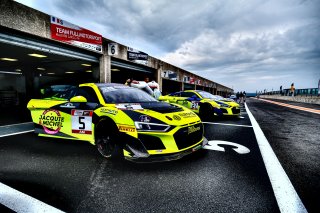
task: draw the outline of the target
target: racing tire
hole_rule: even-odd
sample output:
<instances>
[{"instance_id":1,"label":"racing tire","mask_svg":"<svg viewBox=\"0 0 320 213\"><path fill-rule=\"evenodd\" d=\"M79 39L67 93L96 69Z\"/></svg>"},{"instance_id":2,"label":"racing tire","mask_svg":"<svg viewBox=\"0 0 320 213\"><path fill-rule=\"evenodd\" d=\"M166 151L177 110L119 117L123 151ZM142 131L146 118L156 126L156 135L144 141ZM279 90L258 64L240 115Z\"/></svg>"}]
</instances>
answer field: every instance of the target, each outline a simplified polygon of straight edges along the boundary
<instances>
[{"instance_id":1,"label":"racing tire","mask_svg":"<svg viewBox=\"0 0 320 213\"><path fill-rule=\"evenodd\" d=\"M199 112L199 116L202 122L203 121L210 121L214 119L213 110L212 106L207 104L202 104L200 107Z\"/></svg>"},{"instance_id":2,"label":"racing tire","mask_svg":"<svg viewBox=\"0 0 320 213\"><path fill-rule=\"evenodd\" d=\"M107 126L101 125L101 127L97 129L97 133L95 138L95 142L98 152L105 158L112 160L118 159L122 159L123 157L123 149L122 149L120 144L116 142L119 137L119 134L118 129L112 128L107 128Z\"/></svg>"}]
</instances>

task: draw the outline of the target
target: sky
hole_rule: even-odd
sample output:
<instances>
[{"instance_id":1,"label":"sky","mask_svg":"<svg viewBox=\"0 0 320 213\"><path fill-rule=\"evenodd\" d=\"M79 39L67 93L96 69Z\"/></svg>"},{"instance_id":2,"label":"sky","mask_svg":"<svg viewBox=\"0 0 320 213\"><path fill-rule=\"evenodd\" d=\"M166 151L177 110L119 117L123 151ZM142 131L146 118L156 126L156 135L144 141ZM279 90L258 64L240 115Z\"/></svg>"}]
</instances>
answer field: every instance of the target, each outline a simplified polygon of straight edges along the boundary
<instances>
[{"instance_id":1,"label":"sky","mask_svg":"<svg viewBox=\"0 0 320 213\"><path fill-rule=\"evenodd\" d=\"M152 56L229 87L237 91L255 92L264 90L271 91L279 90L279 86L288 89L293 82L296 88L317 88L320 75L320 0L194 0L89 0L18 0L18 2L101 34L105 37L125 45L147 53Z\"/></svg>"}]
</instances>

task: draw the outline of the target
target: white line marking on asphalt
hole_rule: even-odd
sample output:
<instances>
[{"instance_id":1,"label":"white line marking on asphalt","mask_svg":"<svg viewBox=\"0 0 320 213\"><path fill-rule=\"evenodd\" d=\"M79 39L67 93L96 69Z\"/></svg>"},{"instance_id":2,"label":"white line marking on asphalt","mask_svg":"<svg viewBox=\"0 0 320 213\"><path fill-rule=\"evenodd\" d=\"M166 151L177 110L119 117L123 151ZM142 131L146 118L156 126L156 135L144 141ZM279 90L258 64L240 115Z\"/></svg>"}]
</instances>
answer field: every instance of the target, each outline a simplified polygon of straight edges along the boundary
<instances>
[{"instance_id":1,"label":"white line marking on asphalt","mask_svg":"<svg viewBox=\"0 0 320 213\"><path fill-rule=\"evenodd\" d=\"M24 123L19 123L7 125L0 126L0 128L7 127L9 127L17 125L30 124L34 123L32 122L22 122Z\"/></svg>"},{"instance_id":2,"label":"white line marking on asphalt","mask_svg":"<svg viewBox=\"0 0 320 213\"><path fill-rule=\"evenodd\" d=\"M243 127L251 127L249 128L253 127L249 125L245 125L231 124L219 123L207 122L201 122L205 124L220 125L230 126Z\"/></svg>"},{"instance_id":3,"label":"white line marking on asphalt","mask_svg":"<svg viewBox=\"0 0 320 213\"><path fill-rule=\"evenodd\" d=\"M26 130L28 131L24 131L7 134L1 135L0 134L0 138L3 137L11 136L21 134L30 133L28 132L32 132L35 130Z\"/></svg>"},{"instance_id":4,"label":"white line marking on asphalt","mask_svg":"<svg viewBox=\"0 0 320 213\"><path fill-rule=\"evenodd\" d=\"M209 143L202 148L209 150L220 151L225 152L225 148L223 147L218 146L221 145L226 145L234 147L232 149L239 154L246 154L250 153L250 150L246 147L240 144L235 143L227 141L216 140L212 140L207 142ZM234 148L235 147L237 148Z\"/></svg>"},{"instance_id":5,"label":"white line marking on asphalt","mask_svg":"<svg viewBox=\"0 0 320 213\"><path fill-rule=\"evenodd\" d=\"M30 196L16 190L8 186L1 183L0 184L0 203L4 205L14 211L19 212L17 213L24 212L45 212L62 213L62 211L58 209L40 201Z\"/></svg>"},{"instance_id":6,"label":"white line marking on asphalt","mask_svg":"<svg viewBox=\"0 0 320 213\"><path fill-rule=\"evenodd\" d=\"M274 192L280 211L284 213L295 212L303 213L307 211L301 200L298 195L293 186L290 180L281 165L264 134L259 125L253 116L249 109L247 105L245 104L246 109L252 124L253 128L263 160Z\"/></svg>"}]
</instances>

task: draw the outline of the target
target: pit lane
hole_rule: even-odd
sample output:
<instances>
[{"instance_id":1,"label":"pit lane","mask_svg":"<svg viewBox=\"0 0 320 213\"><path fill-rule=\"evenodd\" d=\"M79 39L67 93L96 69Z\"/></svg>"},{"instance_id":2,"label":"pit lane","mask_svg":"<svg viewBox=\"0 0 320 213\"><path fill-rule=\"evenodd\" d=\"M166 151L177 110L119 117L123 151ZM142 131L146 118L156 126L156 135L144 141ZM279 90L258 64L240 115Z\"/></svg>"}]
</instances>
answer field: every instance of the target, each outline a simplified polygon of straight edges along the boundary
<instances>
[{"instance_id":1,"label":"pit lane","mask_svg":"<svg viewBox=\"0 0 320 213\"><path fill-rule=\"evenodd\" d=\"M202 150L176 161L148 164L137 164L129 162L111 162L101 158L94 146L86 142L54 139L39 137L32 133L19 134L0 138L0 182L64 211L75 212L168 212L280 212L260 153L251 123L243 107L241 119L221 119L205 124L205 136L210 141L219 141L219 147L223 147L225 151L207 150ZM251 151L244 154L240 154L234 150L239 144ZM235 146L225 145L220 141L232 142Z\"/></svg>"}]
</instances>

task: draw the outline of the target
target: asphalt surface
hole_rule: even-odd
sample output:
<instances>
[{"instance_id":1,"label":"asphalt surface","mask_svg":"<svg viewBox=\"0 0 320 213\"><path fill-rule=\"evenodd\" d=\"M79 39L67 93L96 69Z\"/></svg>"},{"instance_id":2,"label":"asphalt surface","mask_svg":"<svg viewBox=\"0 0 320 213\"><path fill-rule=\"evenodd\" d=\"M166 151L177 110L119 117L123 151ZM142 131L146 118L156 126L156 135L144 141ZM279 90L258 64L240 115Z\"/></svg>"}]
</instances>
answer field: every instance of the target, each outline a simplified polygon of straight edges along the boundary
<instances>
[{"instance_id":1,"label":"asphalt surface","mask_svg":"<svg viewBox=\"0 0 320 213\"><path fill-rule=\"evenodd\" d=\"M256 119L264 133L284 169L291 181L302 201L309 212L320 212L320 115L279 106L258 100L253 99L249 99L247 104L248 104L250 110ZM296 103L281 101L290 104L315 109L320 109L319 105L315 105L302 103Z\"/></svg>"},{"instance_id":2,"label":"asphalt surface","mask_svg":"<svg viewBox=\"0 0 320 213\"><path fill-rule=\"evenodd\" d=\"M33 133L29 133L0 138L0 182L38 199L59 209L69 212L280 212L264 165L250 121L244 109L242 109L242 117L237 119L228 118L215 120L205 124L205 135L213 148L218 142L225 151L207 150L202 150L176 161L161 163L137 164L126 161L120 162L111 162L100 157L95 147L86 142L38 137ZM319 175L319 165L314 158L319 157L319 151L303 146L305 150L299 158L293 151L300 152L301 143L295 142L288 142L284 138L285 144L273 146L287 161L289 167L300 173L307 172L304 176L314 175L310 182L297 176L302 192L297 190L308 210L319 209L311 204L316 198L302 197L303 191L307 194L313 191L319 197L319 184L314 182ZM275 118L280 119L278 113L289 110L279 106L273 106L269 109L268 104L253 100L248 100L248 106L266 133L268 139L278 134L279 128L274 125L269 114L274 113ZM251 152L239 154L234 149L242 145ZM312 161L308 167L298 168L305 165L295 164ZM287 129L293 126L286 123L283 129ZM285 114L282 120L286 120L289 115ZM235 143L232 145L222 145L229 142ZM302 114L309 119L310 115ZM270 119L265 128L266 120ZM306 140L313 138L312 134ZM281 163L286 163L279 157ZM308 121L304 125L311 125ZM290 144L293 148L286 148ZM292 174L288 172L290 179ZM292 154L293 158L288 158Z\"/></svg>"}]
</instances>

